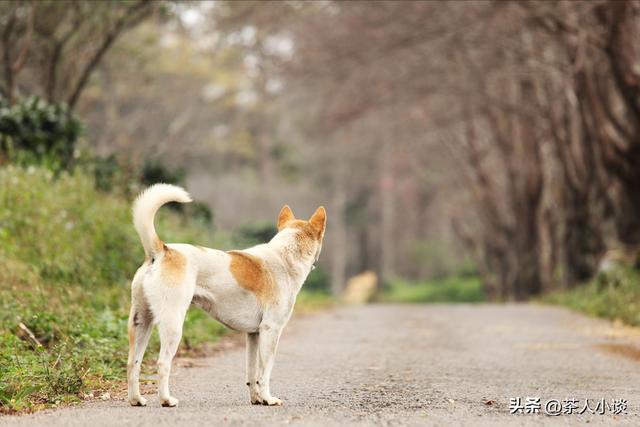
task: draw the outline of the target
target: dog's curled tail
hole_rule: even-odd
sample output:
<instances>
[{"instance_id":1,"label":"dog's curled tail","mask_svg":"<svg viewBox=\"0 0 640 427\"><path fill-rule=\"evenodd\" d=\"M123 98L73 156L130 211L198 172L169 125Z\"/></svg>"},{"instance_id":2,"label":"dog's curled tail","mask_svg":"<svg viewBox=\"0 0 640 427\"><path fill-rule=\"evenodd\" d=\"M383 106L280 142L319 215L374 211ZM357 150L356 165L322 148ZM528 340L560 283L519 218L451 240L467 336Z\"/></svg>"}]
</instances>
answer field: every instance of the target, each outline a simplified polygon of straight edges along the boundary
<instances>
[{"instance_id":1,"label":"dog's curled tail","mask_svg":"<svg viewBox=\"0 0 640 427\"><path fill-rule=\"evenodd\" d=\"M192 201L190 195L182 188L174 185L166 184L155 184L142 192L135 201L133 207L133 220L135 228L140 238L146 254L152 257L162 252L164 245L156 233L154 225L154 218L157 211L161 206L169 202L174 202L187 203Z\"/></svg>"}]
</instances>

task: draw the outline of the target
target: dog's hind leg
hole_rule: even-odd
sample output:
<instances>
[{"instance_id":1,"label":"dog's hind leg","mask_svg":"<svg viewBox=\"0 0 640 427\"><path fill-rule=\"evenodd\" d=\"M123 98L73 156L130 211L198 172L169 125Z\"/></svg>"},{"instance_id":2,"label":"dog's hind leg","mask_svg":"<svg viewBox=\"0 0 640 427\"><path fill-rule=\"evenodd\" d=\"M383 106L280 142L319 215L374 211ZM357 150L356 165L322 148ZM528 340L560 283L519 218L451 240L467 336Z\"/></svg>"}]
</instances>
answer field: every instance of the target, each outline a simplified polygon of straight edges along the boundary
<instances>
[{"instance_id":1,"label":"dog's hind leg","mask_svg":"<svg viewBox=\"0 0 640 427\"><path fill-rule=\"evenodd\" d=\"M165 313L159 324L159 332L161 343L161 347L158 360L158 366L159 382L158 389L161 405L167 407L173 407L178 404L178 400L170 395L169 388L169 380L171 369L172 360L176 353L181 339L185 311L178 313Z\"/></svg>"},{"instance_id":2,"label":"dog's hind leg","mask_svg":"<svg viewBox=\"0 0 640 427\"><path fill-rule=\"evenodd\" d=\"M247 385L249 388L251 404L262 404L263 402L259 395L257 382L258 356L258 349L259 333L247 333L246 365L247 373Z\"/></svg>"},{"instance_id":3,"label":"dog's hind leg","mask_svg":"<svg viewBox=\"0 0 640 427\"><path fill-rule=\"evenodd\" d=\"M141 396L139 386L139 376L142 360L152 331L153 321L153 317L143 290L139 271L134 278L132 286L132 301L128 324L129 346L129 353L127 365L128 395L129 403L133 406L146 406L146 400Z\"/></svg>"},{"instance_id":4,"label":"dog's hind leg","mask_svg":"<svg viewBox=\"0 0 640 427\"><path fill-rule=\"evenodd\" d=\"M127 366L128 386L128 401L133 406L146 406L146 399L141 396L139 385L139 375L143 358L152 330L152 317L149 311L136 311L136 307L133 305L129 318L129 354Z\"/></svg>"}]
</instances>

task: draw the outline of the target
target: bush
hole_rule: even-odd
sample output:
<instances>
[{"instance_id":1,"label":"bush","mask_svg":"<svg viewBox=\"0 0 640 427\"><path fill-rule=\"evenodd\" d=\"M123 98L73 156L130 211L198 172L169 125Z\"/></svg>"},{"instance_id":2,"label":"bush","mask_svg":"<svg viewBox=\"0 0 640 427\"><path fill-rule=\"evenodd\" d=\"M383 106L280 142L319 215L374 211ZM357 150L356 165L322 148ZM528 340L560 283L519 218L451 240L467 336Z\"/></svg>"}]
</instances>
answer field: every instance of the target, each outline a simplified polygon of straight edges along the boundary
<instances>
[{"instance_id":1,"label":"bush","mask_svg":"<svg viewBox=\"0 0 640 427\"><path fill-rule=\"evenodd\" d=\"M329 274L324 267L320 265L316 265L316 269L312 270L307 278L303 287L303 290L310 292L318 292L322 293L329 294L331 290L330 278Z\"/></svg>"},{"instance_id":2,"label":"bush","mask_svg":"<svg viewBox=\"0 0 640 427\"><path fill-rule=\"evenodd\" d=\"M194 201L187 205L186 206L186 212L188 216L194 219L201 221L206 224L212 225L214 217L213 218L213 213L209 205L203 202Z\"/></svg>"},{"instance_id":3,"label":"bush","mask_svg":"<svg viewBox=\"0 0 640 427\"><path fill-rule=\"evenodd\" d=\"M97 156L89 158L83 165L86 172L93 174L95 187L99 190L106 192L114 190L115 177L121 172L121 167L114 154L104 157L99 157Z\"/></svg>"},{"instance_id":4,"label":"bush","mask_svg":"<svg viewBox=\"0 0 640 427\"><path fill-rule=\"evenodd\" d=\"M158 183L164 183L177 185L181 186L186 174L185 170L181 168L171 169L158 159L147 159L142 168L140 181L143 185L148 186Z\"/></svg>"},{"instance_id":5,"label":"bush","mask_svg":"<svg viewBox=\"0 0 640 427\"><path fill-rule=\"evenodd\" d=\"M266 222L262 221L253 223L246 224L238 228L233 235L233 239L235 246L243 248L252 246L270 241L277 233L277 226L272 222Z\"/></svg>"},{"instance_id":6,"label":"bush","mask_svg":"<svg viewBox=\"0 0 640 427\"><path fill-rule=\"evenodd\" d=\"M12 106L8 106L5 101L0 101L0 152L9 160L15 163L26 164L41 164L55 170L68 168L73 161L76 143L82 131L82 124L69 111L64 104L50 104L37 97L31 97Z\"/></svg>"}]
</instances>

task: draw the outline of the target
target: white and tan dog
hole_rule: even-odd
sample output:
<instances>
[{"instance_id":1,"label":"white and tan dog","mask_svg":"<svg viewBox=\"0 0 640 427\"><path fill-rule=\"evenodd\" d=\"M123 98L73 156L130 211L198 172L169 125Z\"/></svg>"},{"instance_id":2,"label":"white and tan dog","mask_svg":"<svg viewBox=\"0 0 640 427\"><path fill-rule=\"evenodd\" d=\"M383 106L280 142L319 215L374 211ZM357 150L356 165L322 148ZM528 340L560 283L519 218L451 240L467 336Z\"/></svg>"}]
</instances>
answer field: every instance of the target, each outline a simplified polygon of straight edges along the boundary
<instances>
[{"instance_id":1,"label":"white and tan dog","mask_svg":"<svg viewBox=\"0 0 640 427\"><path fill-rule=\"evenodd\" d=\"M288 206L282 207L277 224L278 232L271 241L245 250L227 252L186 244L164 244L155 232L154 215L163 204L174 201L184 203L192 201L187 192L180 187L164 184L156 184L144 191L136 200L133 211L135 229L139 235L146 254L146 260L136 273L132 283L132 303L129 320L128 397L130 405L145 406L147 401L140 395L139 378L141 362L154 324L158 324L161 346L158 361L160 403L164 406L175 406L179 401L169 394L169 378L172 360L180 342L185 315L191 303L196 304L229 328L247 333L247 380L251 402L255 404L281 405L282 401L271 394L269 384L279 338L291 315L297 294L320 254L326 221L326 213L323 207L318 208L309 221L296 219Z\"/></svg>"}]
</instances>

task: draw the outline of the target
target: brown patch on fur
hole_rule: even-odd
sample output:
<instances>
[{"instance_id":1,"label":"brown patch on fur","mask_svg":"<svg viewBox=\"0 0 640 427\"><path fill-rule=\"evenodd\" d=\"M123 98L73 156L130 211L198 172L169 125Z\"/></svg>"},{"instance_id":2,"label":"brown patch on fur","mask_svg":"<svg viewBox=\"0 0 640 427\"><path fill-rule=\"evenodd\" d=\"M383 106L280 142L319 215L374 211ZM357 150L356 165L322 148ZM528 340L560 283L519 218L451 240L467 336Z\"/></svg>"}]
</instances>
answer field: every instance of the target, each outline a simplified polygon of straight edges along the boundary
<instances>
[{"instance_id":1,"label":"brown patch on fur","mask_svg":"<svg viewBox=\"0 0 640 427\"><path fill-rule=\"evenodd\" d=\"M259 301L263 304L272 303L276 295L275 282L271 273L263 261L257 257L241 251L229 251L228 253L231 257L231 261L230 268L231 272L241 287L255 294Z\"/></svg>"},{"instance_id":2,"label":"brown patch on fur","mask_svg":"<svg viewBox=\"0 0 640 427\"><path fill-rule=\"evenodd\" d=\"M158 254L162 252L166 247L166 245L160 240L158 236L156 236L154 241L153 244L154 253Z\"/></svg>"},{"instance_id":3,"label":"brown patch on fur","mask_svg":"<svg viewBox=\"0 0 640 427\"><path fill-rule=\"evenodd\" d=\"M179 285L183 282L186 272L186 267L187 261L185 256L176 250L169 248L165 245L164 248L164 255L162 259L161 271L161 275L167 285L174 286Z\"/></svg>"}]
</instances>

